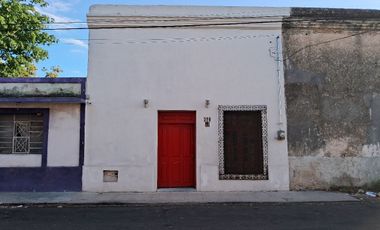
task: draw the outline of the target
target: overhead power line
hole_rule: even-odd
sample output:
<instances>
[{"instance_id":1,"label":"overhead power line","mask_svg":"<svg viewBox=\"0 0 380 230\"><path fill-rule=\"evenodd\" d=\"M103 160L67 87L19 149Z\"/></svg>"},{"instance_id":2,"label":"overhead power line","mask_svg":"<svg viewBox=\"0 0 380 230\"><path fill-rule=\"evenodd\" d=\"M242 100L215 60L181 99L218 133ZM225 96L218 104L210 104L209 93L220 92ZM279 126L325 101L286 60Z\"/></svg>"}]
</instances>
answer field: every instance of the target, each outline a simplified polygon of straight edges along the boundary
<instances>
[{"instance_id":1,"label":"overhead power line","mask_svg":"<svg viewBox=\"0 0 380 230\"><path fill-rule=\"evenodd\" d=\"M185 24L163 25L139 25L101 26L91 27L93 28L85 27L74 27L52 28L46 28L41 30L48 31L73 30L81 30L120 29L134 29L157 28L185 28L215 26L247 25L254 24L282 23L303 22L328 22L331 20L367 20L363 18L329 17L328 18L325 17L321 18L291 18L276 20L248 21L211 23ZM169 19L146 19L142 20L138 19L120 19L116 20L112 19L102 19L89 21L93 23L114 23L137 22L184 22L202 20L212 20L235 19L251 19L281 17L280 15L265 15L267 16L247 17L205 17L191 18ZM353 37L372 32L377 32L380 30L377 26L380 22L371 22L372 27L367 30L356 33L338 38L333 39L313 44L310 44L303 47L288 55L286 59L282 59L285 61L296 55L306 49L317 46ZM47 24L47 25L58 24L86 24L86 22L72 21L74 22L56 22ZM233 40L231 38L217 39L209 38L203 39L203 38L199 40L202 41ZM93 40L104 41L113 39L77 39L80 40L85 40L89 41ZM185 42L186 38L182 40L171 39L174 41ZM346 26L355 29L355 25L344 25ZM194 42L194 38L187 38L188 41ZM258 36L246 36L244 38L254 38ZM151 43L157 43L160 39L151 39L156 41ZM341 29L337 27L328 27L326 28ZM244 36L235 36L240 38L237 39L242 39ZM116 42L113 44L121 44L122 42ZM123 42L125 43L136 43L138 42ZM306 29L308 27L297 27ZM144 44L149 42L139 42ZM5 30L0 30L1 31L7 31Z\"/></svg>"},{"instance_id":2,"label":"overhead power line","mask_svg":"<svg viewBox=\"0 0 380 230\"><path fill-rule=\"evenodd\" d=\"M241 20L258 19L277 18L281 17L286 19L281 20L285 22L302 21L326 21L324 22L340 20L341 21L350 21L354 20L367 21L379 21L372 18L354 17L342 17L344 16L336 17L322 17L300 18L296 18L286 17L289 15L261 15L263 16L229 17L196 17L176 18L172 18L168 17L163 19L154 18L154 17L148 19L144 18L144 19L138 17L132 18L112 18L108 19L104 18L98 19L91 19L88 21L71 21L55 22L47 23L44 25L65 24L77 24L98 23L111 23L134 22L182 22L194 21L198 21L229 20Z\"/></svg>"},{"instance_id":3,"label":"overhead power line","mask_svg":"<svg viewBox=\"0 0 380 230\"><path fill-rule=\"evenodd\" d=\"M254 21L239 22L219 23L213 23L191 24L186 24L164 25L135 25L103 26L97 26L89 28L90 27L77 27L55 28L46 28L42 30L44 30L48 31L63 30L84 30L88 29L92 30L107 29L133 29L156 28L180 28L197 27L220 26L226 26L239 25L262 24L278 23L297 22L314 22L322 20L320 19L309 19L305 20L276 20Z\"/></svg>"},{"instance_id":4,"label":"overhead power line","mask_svg":"<svg viewBox=\"0 0 380 230\"><path fill-rule=\"evenodd\" d=\"M164 19L159 19L154 17L147 19L145 17L123 18L117 18L107 19L103 18L99 19L90 19L90 20L86 22L82 21L76 21L58 22L46 23L46 25L59 24L75 24L98 23L108 22L112 23L133 22L177 22L198 21L202 21L206 20L210 21L215 20L232 20L245 19L243 20L252 19L258 19L273 18L286 17L289 15L263 15L259 16L238 16L232 17L234 16L228 17L212 17L196 16L179 18L167 17L161 17Z\"/></svg>"},{"instance_id":5,"label":"overhead power line","mask_svg":"<svg viewBox=\"0 0 380 230\"><path fill-rule=\"evenodd\" d=\"M341 16L329 17L325 17L303 18L289 18L288 15L260 15L262 16L257 16L221 17L207 17L199 16L180 18L171 18L169 17L162 19L153 18L149 19L139 19L139 17L131 18L127 18L107 19L103 18L99 19L91 19L88 21L74 21L58 22L46 23L46 25L63 24L87 24L88 22L92 23L113 22L117 23L126 22L175 22L198 21L202 21L206 20L210 21L215 20L236 20L241 19L245 20L250 19L255 19L276 18L283 17L285 22L300 21L322 21L345 20L358 20L362 21L365 20L374 21L374 18L352 17Z\"/></svg>"},{"instance_id":6,"label":"overhead power line","mask_svg":"<svg viewBox=\"0 0 380 230\"><path fill-rule=\"evenodd\" d=\"M106 30L115 29L137 29L160 28L181 28L196 27L219 26L245 25L256 24L284 23L299 22L315 22L326 21L325 17L320 19L316 18L317 19L292 19L274 20L252 21L231 22L225 23L222 22L218 23L211 23L185 24L163 25L120 25L114 26L116 25L103 26L105 25L90 27L87 26L83 27L73 27L51 28L45 28L40 30L47 31L56 31L79 30L93 30L108 29ZM126 21L108 21L114 23L122 23ZM376 25L380 24L380 23L372 23L372 25ZM10 31L8 30L0 30L1 31ZM103 21L99 21L98 24ZM107 22L106 20L102 22ZM79 24L78 22L75 23ZM69 22L66 23L69 24Z\"/></svg>"},{"instance_id":7,"label":"overhead power line","mask_svg":"<svg viewBox=\"0 0 380 230\"><path fill-rule=\"evenodd\" d=\"M111 44L115 45L130 44L137 44L160 43L169 43L174 42L178 43L189 42L213 42L230 40L243 39L267 38L272 37L279 36L275 34L267 34L265 35L239 35L228 37L211 37L189 38L178 38L156 39L150 39L146 41L128 41L112 42ZM285 61L290 59L306 49L334 42L369 33L374 32L379 32L377 31L367 30L340 37L320 42L311 44L304 46L297 50L291 53L285 58L280 61ZM114 41L114 39L78 39L76 40L91 41L95 41L94 44L107 44L100 41Z\"/></svg>"},{"instance_id":8,"label":"overhead power line","mask_svg":"<svg viewBox=\"0 0 380 230\"><path fill-rule=\"evenodd\" d=\"M289 60L291 58L304 50L312 47L319 46L325 44L331 43L337 41L343 40L349 38L361 35L371 32L374 32L372 31L364 31L360 32L345 36L329 40L324 41L317 43L307 45L295 51L289 55L283 61Z\"/></svg>"},{"instance_id":9,"label":"overhead power line","mask_svg":"<svg viewBox=\"0 0 380 230\"><path fill-rule=\"evenodd\" d=\"M199 23L184 24L164 25L113 25L111 24L134 22L134 23L143 22L183 22L208 20L224 20L228 19L233 20L241 19L242 20L257 19L261 19L277 17L283 17L279 15L265 15L267 16L245 17L207 17L191 18L169 19L116 19L100 19L90 20L89 23L94 23L95 25L94 27L82 26L71 27L49 28L45 28L41 30L46 31L88 30L107 29L130 29L137 28L135 29L154 28L177 28L196 27L219 26L244 25L255 24L283 23L302 22L330 22L336 20L346 20L348 19L343 17L303 18L290 18L275 20L248 21L228 22ZM88 22L74 21L68 22L54 22L46 24L46 26L53 25L59 25L88 24ZM366 19L360 18L350 18L350 20L364 20ZM380 22L373 22L372 20L371 25L376 25L380 24ZM95 24L110 23L110 25L101 25L97 26ZM0 32L9 31L11 30L0 30ZM355 25L350 24L349 26L354 27ZM17 25L15 24L8 24L11 25ZM34 29L29 29L30 30L34 30ZM36 29L35 30L40 30L40 29Z\"/></svg>"},{"instance_id":10,"label":"overhead power line","mask_svg":"<svg viewBox=\"0 0 380 230\"><path fill-rule=\"evenodd\" d=\"M137 26L132 25L124 26L125 25L115 26L99 26L88 28L90 27L78 27L56 28L49 28L41 29L46 31L63 30L84 30L88 29L92 30L107 29L129 29L127 28L134 29L155 28L178 28L197 27L218 26L240 25L257 24L275 23L282 22L282 20L275 20L271 21L260 21L242 22L220 23L215 23L193 24L188 24L166 25L135 25Z\"/></svg>"},{"instance_id":11,"label":"overhead power line","mask_svg":"<svg viewBox=\"0 0 380 230\"><path fill-rule=\"evenodd\" d=\"M99 19L91 19L89 22L91 23L114 22L118 23L125 22L181 22L192 21L213 20L235 19L259 19L272 18L285 17L288 15L261 15L263 16L239 17L195 17L197 16L192 17L176 18L172 18L168 17L164 19L153 18L149 19L139 19L139 17L129 18L125 18L107 19L103 18ZM88 22L89 21L55 21L48 23L44 23L45 25L66 24L87 24ZM17 25L17 23L10 23L7 25ZM140 18L142 18L141 15Z\"/></svg>"}]
</instances>

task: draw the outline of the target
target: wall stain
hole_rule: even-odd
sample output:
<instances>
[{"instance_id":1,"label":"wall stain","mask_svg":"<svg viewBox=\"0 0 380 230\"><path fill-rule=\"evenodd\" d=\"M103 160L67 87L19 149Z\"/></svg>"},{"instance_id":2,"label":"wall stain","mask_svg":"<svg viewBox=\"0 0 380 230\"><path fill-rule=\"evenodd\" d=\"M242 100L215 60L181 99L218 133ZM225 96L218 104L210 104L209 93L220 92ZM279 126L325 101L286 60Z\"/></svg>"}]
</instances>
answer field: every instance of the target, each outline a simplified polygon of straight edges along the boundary
<instances>
[{"instance_id":1,"label":"wall stain","mask_svg":"<svg viewBox=\"0 0 380 230\"><path fill-rule=\"evenodd\" d=\"M298 164L290 163L291 189L327 189L338 185L347 186L357 186L371 182L375 177L380 178L380 169L368 167L367 159L373 157L373 161L380 163L380 72L379 64L380 58L380 33L371 32L345 39L316 46L310 45L350 35L366 28L378 27L377 19L372 21L360 20L362 21L349 20L326 22L313 22L309 24L302 22L294 22L284 23L283 30L283 35L285 82L285 92L287 108L288 128L288 142L290 161L294 160ZM352 159L355 163L352 170L345 170L351 164L346 159ZM328 162L325 167L316 167L321 161ZM294 14L303 15L307 12L300 10ZM328 14L333 14L337 12L323 11ZM337 167L338 162L345 164ZM300 47L309 47L300 51Z\"/></svg>"}]
</instances>

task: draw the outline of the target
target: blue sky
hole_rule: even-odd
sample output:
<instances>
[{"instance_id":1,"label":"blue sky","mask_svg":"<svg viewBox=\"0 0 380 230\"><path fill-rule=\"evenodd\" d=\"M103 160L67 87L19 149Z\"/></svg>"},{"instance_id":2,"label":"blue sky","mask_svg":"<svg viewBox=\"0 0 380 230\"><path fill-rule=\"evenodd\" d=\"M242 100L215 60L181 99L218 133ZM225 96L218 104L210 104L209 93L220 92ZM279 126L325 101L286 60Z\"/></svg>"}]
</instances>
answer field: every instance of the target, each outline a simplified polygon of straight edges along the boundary
<instances>
[{"instance_id":1,"label":"blue sky","mask_svg":"<svg viewBox=\"0 0 380 230\"><path fill-rule=\"evenodd\" d=\"M54 18L56 22L86 22L86 14L90 5L97 4L118 4L141 5L207 5L230 6L268 6L289 7L293 6L302 7L320 7L343 8L378 9L380 9L380 0L271 0L236 0L232 1L204 0L190 0L186 1L172 0L142 0L128 1L114 0L110 1L102 0L48 0L49 4L47 8L40 9L40 11ZM64 77L85 77L87 74L87 54L88 50L87 46L88 30L79 30L75 31L57 31L51 32L61 41L47 48L49 52L49 59L37 63L39 68L59 65L65 71L59 76ZM85 26L85 24L77 24L68 26L72 27ZM39 76L43 75L42 71L38 71Z\"/></svg>"}]
</instances>

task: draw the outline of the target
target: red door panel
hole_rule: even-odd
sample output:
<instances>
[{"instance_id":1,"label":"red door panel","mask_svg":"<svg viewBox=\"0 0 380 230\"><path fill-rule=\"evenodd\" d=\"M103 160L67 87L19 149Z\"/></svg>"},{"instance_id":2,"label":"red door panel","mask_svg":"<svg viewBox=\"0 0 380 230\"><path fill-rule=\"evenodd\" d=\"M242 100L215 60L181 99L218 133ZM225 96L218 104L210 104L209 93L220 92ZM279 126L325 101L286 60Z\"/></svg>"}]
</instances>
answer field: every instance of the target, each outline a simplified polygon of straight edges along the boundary
<instances>
[{"instance_id":1,"label":"red door panel","mask_svg":"<svg viewBox=\"0 0 380 230\"><path fill-rule=\"evenodd\" d=\"M159 112L158 117L158 187L161 188L190 187L195 187L195 112Z\"/></svg>"}]
</instances>

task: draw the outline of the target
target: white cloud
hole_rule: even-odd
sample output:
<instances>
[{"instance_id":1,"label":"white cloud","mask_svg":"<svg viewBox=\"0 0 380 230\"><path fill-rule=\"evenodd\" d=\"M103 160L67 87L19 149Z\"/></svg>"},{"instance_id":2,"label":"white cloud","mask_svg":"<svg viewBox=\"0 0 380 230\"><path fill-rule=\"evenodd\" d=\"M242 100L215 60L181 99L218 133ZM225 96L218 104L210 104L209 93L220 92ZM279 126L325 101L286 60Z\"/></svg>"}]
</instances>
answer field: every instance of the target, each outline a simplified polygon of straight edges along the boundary
<instances>
[{"instance_id":1,"label":"white cloud","mask_svg":"<svg viewBox=\"0 0 380 230\"><path fill-rule=\"evenodd\" d=\"M46 8L47 11L52 12L65 12L70 11L73 7L73 3L56 0L52 0L54 1L48 1L49 5Z\"/></svg>"},{"instance_id":2,"label":"white cloud","mask_svg":"<svg viewBox=\"0 0 380 230\"><path fill-rule=\"evenodd\" d=\"M40 13L45 15L53 19L55 23L58 23L60 25L54 25L54 28L59 28L63 27L63 28L75 25L76 24L72 24L69 22L80 22L80 20L64 16L62 16L63 13L63 15L70 11L74 9L75 4L78 4L77 0L66 1L56 0L52 0L48 1L49 4L46 8L36 7L36 10ZM64 24L65 23L69 23L69 26L68 24Z\"/></svg>"},{"instance_id":3,"label":"white cloud","mask_svg":"<svg viewBox=\"0 0 380 230\"><path fill-rule=\"evenodd\" d=\"M80 21L78 20L63 16L60 16L54 13L48 11L44 9L42 9L38 7L36 7L36 10L40 13L54 19L55 22L69 22Z\"/></svg>"},{"instance_id":4,"label":"white cloud","mask_svg":"<svg viewBox=\"0 0 380 230\"><path fill-rule=\"evenodd\" d=\"M76 54L85 54L86 52L85 53L84 49L71 49L70 52Z\"/></svg>"},{"instance_id":5,"label":"white cloud","mask_svg":"<svg viewBox=\"0 0 380 230\"><path fill-rule=\"evenodd\" d=\"M62 41L62 42L66 44L74 45L82 48L86 48L86 49L88 48L88 44L86 43L82 40L75 39L71 38L65 38L60 40Z\"/></svg>"}]
</instances>

